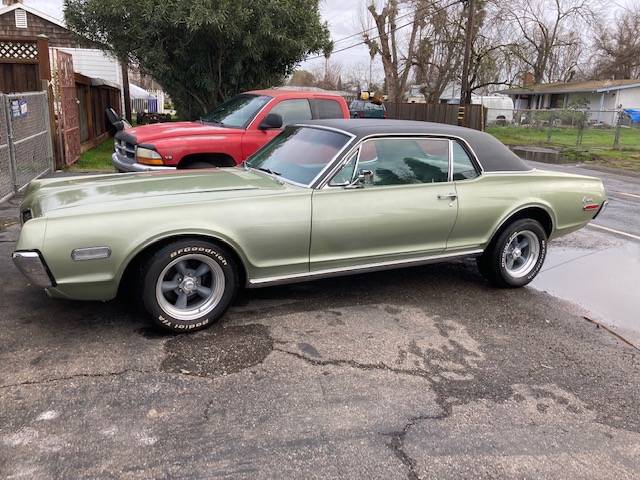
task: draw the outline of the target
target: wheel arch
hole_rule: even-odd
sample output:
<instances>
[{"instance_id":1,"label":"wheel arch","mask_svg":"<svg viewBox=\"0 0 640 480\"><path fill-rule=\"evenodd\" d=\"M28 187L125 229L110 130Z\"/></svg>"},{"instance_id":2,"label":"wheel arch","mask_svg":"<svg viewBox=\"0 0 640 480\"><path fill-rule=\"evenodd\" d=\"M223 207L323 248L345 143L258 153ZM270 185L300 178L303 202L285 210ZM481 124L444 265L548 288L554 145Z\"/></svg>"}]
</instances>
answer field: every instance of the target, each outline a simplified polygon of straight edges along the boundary
<instances>
[{"instance_id":1,"label":"wheel arch","mask_svg":"<svg viewBox=\"0 0 640 480\"><path fill-rule=\"evenodd\" d=\"M177 166L178 169L188 168L191 163L202 162L209 163L213 166L220 167L232 167L237 165L236 161L230 154L217 152L204 152L202 153L194 153L185 155L180 161Z\"/></svg>"},{"instance_id":2,"label":"wheel arch","mask_svg":"<svg viewBox=\"0 0 640 480\"><path fill-rule=\"evenodd\" d=\"M209 233L195 232L179 232L170 234L165 236L153 238L146 242L130 253L123 263L118 275L118 295L123 287L142 266L145 260L149 258L155 251L175 241L186 239L195 239L215 243L229 251L238 267L239 285L244 287L248 277L247 260L242 251L235 243L221 236Z\"/></svg>"},{"instance_id":3,"label":"wheel arch","mask_svg":"<svg viewBox=\"0 0 640 480\"><path fill-rule=\"evenodd\" d=\"M556 224L556 219L552 209L547 205L539 203L531 203L519 207L511 211L500 220L494 229L486 246L491 244L495 238L497 238L504 229L513 222L520 219L530 218L538 221L542 226L546 233L548 238L552 237Z\"/></svg>"}]
</instances>

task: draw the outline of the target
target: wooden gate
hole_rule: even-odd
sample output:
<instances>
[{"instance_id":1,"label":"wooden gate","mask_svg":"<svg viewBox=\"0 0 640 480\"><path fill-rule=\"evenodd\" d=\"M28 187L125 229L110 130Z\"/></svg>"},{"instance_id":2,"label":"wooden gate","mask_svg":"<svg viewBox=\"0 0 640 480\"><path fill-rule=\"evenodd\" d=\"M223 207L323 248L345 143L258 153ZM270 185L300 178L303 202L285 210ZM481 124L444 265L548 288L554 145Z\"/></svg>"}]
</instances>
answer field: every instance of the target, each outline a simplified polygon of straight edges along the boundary
<instances>
[{"instance_id":1,"label":"wooden gate","mask_svg":"<svg viewBox=\"0 0 640 480\"><path fill-rule=\"evenodd\" d=\"M75 163L79 159L81 146L80 139L79 110L76 91L72 57L70 54L56 49L56 70L58 87L58 91L60 102L59 110L60 118L60 128L62 139L64 155L64 162L68 165Z\"/></svg>"}]
</instances>

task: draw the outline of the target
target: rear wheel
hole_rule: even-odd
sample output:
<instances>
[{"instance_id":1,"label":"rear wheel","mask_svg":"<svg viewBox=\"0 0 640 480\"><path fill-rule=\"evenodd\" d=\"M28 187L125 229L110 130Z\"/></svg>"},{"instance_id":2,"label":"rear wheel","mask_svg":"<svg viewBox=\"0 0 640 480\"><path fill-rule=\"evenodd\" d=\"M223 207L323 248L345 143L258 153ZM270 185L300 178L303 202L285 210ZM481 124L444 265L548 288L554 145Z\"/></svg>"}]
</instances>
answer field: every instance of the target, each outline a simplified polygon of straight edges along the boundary
<instances>
[{"instance_id":1,"label":"rear wheel","mask_svg":"<svg viewBox=\"0 0 640 480\"><path fill-rule=\"evenodd\" d=\"M143 270L143 299L146 310L150 313L154 322L162 328L176 332L194 331L205 328L222 316L231 302L238 288L237 266L232 256L223 248L211 243L200 240L191 240L185 239L170 244L162 248L150 257Z\"/></svg>"},{"instance_id":2,"label":"rear wheel","mask_svg":"<svg viewBox=\"0 0 640 480\"><path fill-rule=\"evenodd\" d=\"M521 287L531 282L539 272L546 256L547 244L547 235L540 223L532 219L520 219L510 224L492 241L487 249L477 261L480 272L493 284L500 287L511 288Z\"/></svg>"}]
</instances>

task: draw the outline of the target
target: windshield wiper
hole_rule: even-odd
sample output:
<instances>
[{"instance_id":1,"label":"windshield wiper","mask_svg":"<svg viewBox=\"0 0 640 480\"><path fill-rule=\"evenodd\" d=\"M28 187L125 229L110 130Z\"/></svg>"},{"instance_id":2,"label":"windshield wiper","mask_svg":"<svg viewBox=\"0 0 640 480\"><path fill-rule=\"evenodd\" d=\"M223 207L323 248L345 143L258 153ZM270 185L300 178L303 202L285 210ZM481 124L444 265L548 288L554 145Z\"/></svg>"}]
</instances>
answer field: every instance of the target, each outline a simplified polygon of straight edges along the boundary
<instances>
[{"instance_id":1,"label":"windshield wiper","mask_svg":"<svg viewBox=\"0 0 640 480\"><path fill-rule=\"evenodd\" d=\"M262 167L253 167L256 168L258 170L274 175L281 176L281 174L268 168Z\"/></svg>"},{"instance_id":2,"label":"windshield wiper","mask_svg":"<svg viewBox=\"0 0 640 480\"><path fill-rule=\"evenodd\" d=\"M221 127L225 127L225 125L224 123L219 121L206 119L201 117L200 119L201 123L210 123L221 126Z\"/></svg>"}]
</instances>

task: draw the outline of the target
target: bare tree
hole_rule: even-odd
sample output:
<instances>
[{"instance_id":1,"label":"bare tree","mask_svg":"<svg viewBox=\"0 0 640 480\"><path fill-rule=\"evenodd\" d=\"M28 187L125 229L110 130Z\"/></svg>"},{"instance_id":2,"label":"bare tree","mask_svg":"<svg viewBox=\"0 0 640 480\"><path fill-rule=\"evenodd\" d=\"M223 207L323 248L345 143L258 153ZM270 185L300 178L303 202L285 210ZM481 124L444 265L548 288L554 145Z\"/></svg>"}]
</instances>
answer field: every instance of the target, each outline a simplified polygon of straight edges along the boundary
<instances>
[{"instance_id":1,"label":"bare tree","mask_svg":"<svg viewBox=\"0 0 640 480\"><path fill-rule=\"evenodd\" d=\"M640 77L640 5L634 8L630 8L617 15L614 22L608 22L600 21L597 26L594 45L595 51L594 60L595 66L591 73L593 78L602 79L627 79Z\"/></svg>"},{"instance_id":2,"label":"bare tree","mask_svg":"<svg viewBox=\"0 0 640 480\"><path fill-rule=\"evenodd\" d=\"M509 51L522 65L521 69L532 72L536 83L562 80L567 77L568 69L574 61L565 57L571 57L582 43L579 33L587 26L595 23L595 11L598 5L598 0L493 0L505 28L511 28L514 33L510 43L515 46Z\"/></svg>"},{"instance_id":3,"label":"bare tree","mask_svg":"<svg viewBox=\"0 0 640 480\"><path fill-rule=\"evenodd\" d=\"M438 3L433 3L425 7L419 32L419 40L412 63L415 68L415 82L421 86L421 91L427 102L437 102L447 86L458 79L462 62L465 17L462 7L451 7L445 11Z\"/></svg>"},{"instance_id":4,"label":"bare tree","mask_svg":"<svg viewBox=\"0 0 640 480\"><path fill-rule=\"evenodd\" d=\"M390 100L394 102L402 102L405 93L412 65L418 38L418 33L421 23L421 16L415 12L424 4L425 0L400 1L396 0L385 0L379 12L376 3L372 0L367 8L373 18L377 31L377 35L371 35L368 31L363 34L364 42L369 48L372 55L379 54L381 58L384 69L387 91Z\"/></svg>"}]
</instances>

